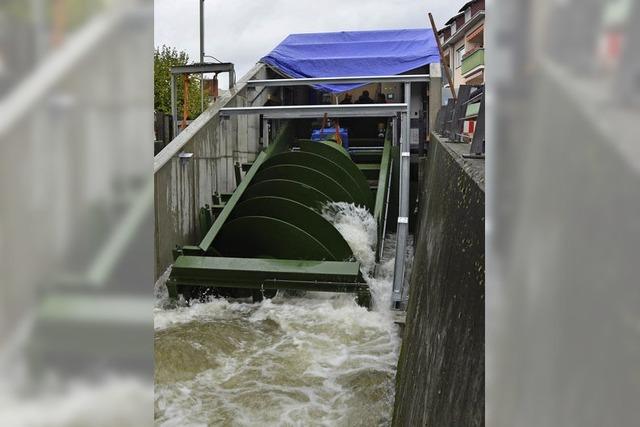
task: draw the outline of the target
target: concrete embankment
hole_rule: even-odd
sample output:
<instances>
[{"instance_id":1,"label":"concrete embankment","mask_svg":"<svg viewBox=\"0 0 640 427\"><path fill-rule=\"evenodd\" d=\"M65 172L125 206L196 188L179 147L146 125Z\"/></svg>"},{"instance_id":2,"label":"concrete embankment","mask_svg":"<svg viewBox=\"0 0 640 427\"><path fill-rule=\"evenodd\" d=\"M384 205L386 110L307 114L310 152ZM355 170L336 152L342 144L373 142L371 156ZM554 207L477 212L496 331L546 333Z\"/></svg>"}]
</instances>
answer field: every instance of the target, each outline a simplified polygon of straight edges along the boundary
<instances>
[{"instance_id":1,"label":"concrete embankment","mask_svg":"<svg viewBox=\"0 0 640 427\"><path fill-rule=\"evenodd\" d=\"M462 154L469 151L469 145L451 143L432 134L428 155L421 163L419 210L415 242L415 254L403 341L398 367L393 426L473 426L484 425L484 253L485 213L484 160L463 159Z\"/></svg>"}]
</instances>

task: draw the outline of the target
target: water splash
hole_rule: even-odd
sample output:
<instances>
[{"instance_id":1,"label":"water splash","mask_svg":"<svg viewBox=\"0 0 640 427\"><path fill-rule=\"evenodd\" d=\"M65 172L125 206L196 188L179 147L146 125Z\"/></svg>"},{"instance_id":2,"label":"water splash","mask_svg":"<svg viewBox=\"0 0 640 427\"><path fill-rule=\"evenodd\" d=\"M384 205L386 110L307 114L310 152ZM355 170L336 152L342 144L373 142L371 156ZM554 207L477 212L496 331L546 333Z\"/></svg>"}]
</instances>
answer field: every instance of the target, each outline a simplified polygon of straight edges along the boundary
<instances>
[{"instance_id":1,"label":"water splash","mask_svg":"<svg viewBox=\"0 0 640 427\"><path fill-rule=\"evenodd\" d=\"M154 294L155 308L169 307L170 303L169 295L166 283L169 278L172 268L171 264L158 279L154 284Z\"/></svg>"},{"instance_id":2,"label":"water splash","mask_svg":"<svg viewBox=\"0 0 640 427\"><path fill-rule=\"evenodd\" d=\"M385 238L380 262L376 265L375 258L377 231L377 223L371 214L366 208L343 202L330 202L324 206L321 212L324 218L331 222L341 234L352 250L356 259L360 263L363 276L371 291L373 299L373 310L389 318L391 317L391 294L393 278L395 257L395 234L391 234ZM406 272L410 272L413 259L413 236L408 236ZM408 281L410 276L408 273L405 280Z\"/></svg>"},{"instance_id":3,"label":"water splash","mask_svg":"<svg viewBox=\"0 0 640 427\"><path fill-rule=\"evenodd\" d=\"M343 202L332 202L327 204L323 207L321 212L323 217L333 224L347 242L354 254L357 260L361 263L361 268L364 275L371 276L375 267L375 249L377 234L377 225L375 220L371 214L366 208Z\"/></svg>"}]
</instances>

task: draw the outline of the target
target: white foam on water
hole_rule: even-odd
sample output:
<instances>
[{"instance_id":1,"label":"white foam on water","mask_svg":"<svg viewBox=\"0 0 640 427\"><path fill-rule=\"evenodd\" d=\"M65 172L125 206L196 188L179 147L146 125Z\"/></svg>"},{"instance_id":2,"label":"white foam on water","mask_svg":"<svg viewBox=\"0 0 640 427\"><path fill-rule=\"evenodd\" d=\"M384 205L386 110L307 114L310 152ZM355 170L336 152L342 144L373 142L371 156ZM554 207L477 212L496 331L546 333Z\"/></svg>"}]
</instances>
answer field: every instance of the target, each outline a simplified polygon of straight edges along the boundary
<instances>
[{"instance_id":1,"label":"white foam on water","mask_svg":"<svg viewBox=\"0 0 640 427\"><path fill-rule=\"evenodd\" d=\"M172 268L171 264L157 280L154 285L154 291L155 307L159 308L167 306L169 303L169 295L166 283L169 278Z\"/></svg>"},{"instance_id":2,"label":"white foam on water","mask_svg":"<svg viewBox=\"0 0 640 427\"><path fill-rule=\"evenodd\" d=\"M325 205L322 210L322 216L333 224L347 242L352 250L357 260L361 263L361 267L364 273L368 276L372 274L375 266L375 249L377 233L377 225L375 220L367 209L356 205L343 202L333 202Z\"/></svg>"},{"instance_id":3,"label":"white foam on water","mask_svg":"<svg viewBox=\"0 0 640 427\"><path fill-rule=\"evenodd\" d=\"M251 304L233 303L225 299L218 299L214 298L206 303L194 303L189 306L180 306L173 309L165 309L165 304L158 304L154 309L154 330L159 331L168 328L168 327L195 321L206 322L221 320L237 319L242 317L251 308Z\"/></svg>"},{"instance_id":4,"label":"white foam on water","mask_svg":"<svg viewBox=\"0 0 640 427\"><path fill-rule=\"evenodd\" d=\"M378 268L378 275L374 279L376 226L375 220L366 209L340 203L327 206L322 214L334 224L350 246L372 291L374 306L371 310L358 306L352 294L309 293L294 297L280 294L273 299L254 304L217 299L168 310L163 302L158 304L155 313L156 343L156 424L164 426L193 425L241 425L246 426L295 425L349 426L354 425L389 425L392 413L395 372L400 340L389 310L390 279L393 266L388 261Z\"/></svg>"}]
</instances>

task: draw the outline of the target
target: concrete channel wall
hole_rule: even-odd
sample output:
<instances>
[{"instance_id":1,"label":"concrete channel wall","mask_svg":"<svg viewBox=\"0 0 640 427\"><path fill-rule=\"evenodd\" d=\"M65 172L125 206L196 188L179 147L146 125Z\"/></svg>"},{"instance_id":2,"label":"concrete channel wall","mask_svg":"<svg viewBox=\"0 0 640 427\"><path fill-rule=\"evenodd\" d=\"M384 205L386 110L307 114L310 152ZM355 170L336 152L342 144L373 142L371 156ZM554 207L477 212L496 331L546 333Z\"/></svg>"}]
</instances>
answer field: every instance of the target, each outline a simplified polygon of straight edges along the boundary
<instances>
[{"instance_id":1,"label":"concrete channel wall","mask_svg":"<svg viewBox=\"0 0 640 427\"><path fill-rule=\"evenodd\" d=\"M410 294L397 377L395 404L393 426L484 426L484 200L484 161L463 159L462 154L470 152L468 144L452 144L432 133L427 159L422 159L415 257L411 277Z\"/></svg>"},{"instance_id":2,"label":"concrete channel wall","mask_svg":"<svg viewBox=\"0 0 640 427\"><path fill-rule=\"evenodd\" d=\"M198 212L201 207L212 204L213 193L230 193L236 188L234 166L236 162L242 163L254 160L260 148L260 120L258 116L236 116L220 119L219 112L222 107L262 106L266 101L270 89L249 88L245 85L248 79L267 79L267 68L262 64L258 64L237 83L233 89L223 95L184 130L154 158L155 201L155 233L156 245L155 264L156 280L172 262L172 249L177 245L195 245L203 230L199 230ZM188 155L193 154L190 158L180 158L181 153Z\"/></svg>"}]
</instances>

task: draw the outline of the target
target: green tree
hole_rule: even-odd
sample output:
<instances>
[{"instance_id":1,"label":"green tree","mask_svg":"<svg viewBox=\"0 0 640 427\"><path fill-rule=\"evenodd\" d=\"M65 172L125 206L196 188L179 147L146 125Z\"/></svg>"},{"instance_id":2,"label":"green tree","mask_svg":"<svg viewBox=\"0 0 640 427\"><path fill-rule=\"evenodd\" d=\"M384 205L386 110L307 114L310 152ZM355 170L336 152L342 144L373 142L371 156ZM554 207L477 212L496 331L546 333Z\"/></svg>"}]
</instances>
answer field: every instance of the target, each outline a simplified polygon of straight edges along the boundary
<instances>
[{"instance_id":1,"label":"green tree","mask_svg":"<svg viewBox=\"0 0 640 427\"><path fill-rule=\"evenodd\" d=\"M176 66L187 65L189 61L188 53L164 45L155 49L154 54L154 109L163 112L167 114L171 114L171 109L170 68ZM184 91L184 79L189 78L189 119L195 119L201 112L200 81L197 75L177 75L176 80L177 103L178 113L178 120L182 119Z\"/></svg>"}]
</instances>

